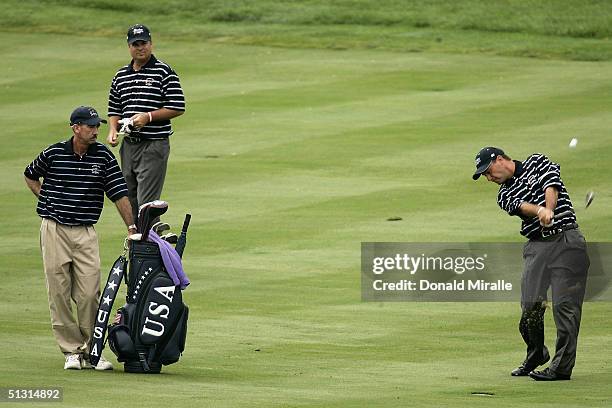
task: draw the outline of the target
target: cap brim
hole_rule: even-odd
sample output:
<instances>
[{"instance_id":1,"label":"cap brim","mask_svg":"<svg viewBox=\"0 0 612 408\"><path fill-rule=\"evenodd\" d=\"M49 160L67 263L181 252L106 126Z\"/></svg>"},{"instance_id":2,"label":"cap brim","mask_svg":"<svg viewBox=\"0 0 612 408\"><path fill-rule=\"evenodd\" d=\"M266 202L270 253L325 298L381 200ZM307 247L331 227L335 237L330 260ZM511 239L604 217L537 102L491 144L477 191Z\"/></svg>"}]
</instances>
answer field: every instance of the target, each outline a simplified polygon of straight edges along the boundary
<instances>
[{"instance_id":1,"label":"cap brim","mask_svg":"<svg viewBox=\"0 0 612 408\"><path fill-rule=\"evenodd\" d=\"M139 37L135 37L128 40L128 44L130 44L130 45L137 41L144 41L146 42L151 41L151 37L143 36L137 36Z\"/></svg>"},{"instance_id":2,"label":"cap brim","mask_svg":"<svg viewBox=\"0 0 612 408\"><path fill-rule=\"evenodd\" d=\"M486 172L491 165L493 161L492 160L487 163L482 163L484 164L479 167L478 167L476 171L473 175L473 180L477 180L484 172Z\"/></svg>"},{"instance_id":3,"label":"cap brim","mask_svg":"<svg viewBox=\"0 0 612 408\"><path fill-rule=\"evenodd\" d=\"M97 125L101 123L107 123L107 121L98 117L94 117L96 118L91 118L87 120L81 121L78 122L88 125Z\"/></svg>"}]
</instances>

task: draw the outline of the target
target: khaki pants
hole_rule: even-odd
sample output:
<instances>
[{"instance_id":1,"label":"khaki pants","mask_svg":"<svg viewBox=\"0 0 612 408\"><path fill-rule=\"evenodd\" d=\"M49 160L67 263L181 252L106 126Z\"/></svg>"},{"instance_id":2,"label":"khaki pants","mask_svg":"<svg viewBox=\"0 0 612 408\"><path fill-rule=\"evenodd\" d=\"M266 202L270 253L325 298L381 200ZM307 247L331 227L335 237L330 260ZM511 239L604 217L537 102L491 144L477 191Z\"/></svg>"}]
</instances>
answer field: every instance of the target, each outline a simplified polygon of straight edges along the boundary
<instances>
[{"instance_id":1,"label":"khaki pants","mask_svg":"<svg viewBox=\"0 0 612 408\"><path fill-rule=\"evenodd\" d=\"M60 349L64 353L88 354L88 349L92 335L100 294L100 265L97 235L93 226L66 226L49 219L43 218L40 233L40 242L47 288L50 314L53 332ZM76 306L76 319L73 313L71 300Z\"/></svg>"}]
</instances>

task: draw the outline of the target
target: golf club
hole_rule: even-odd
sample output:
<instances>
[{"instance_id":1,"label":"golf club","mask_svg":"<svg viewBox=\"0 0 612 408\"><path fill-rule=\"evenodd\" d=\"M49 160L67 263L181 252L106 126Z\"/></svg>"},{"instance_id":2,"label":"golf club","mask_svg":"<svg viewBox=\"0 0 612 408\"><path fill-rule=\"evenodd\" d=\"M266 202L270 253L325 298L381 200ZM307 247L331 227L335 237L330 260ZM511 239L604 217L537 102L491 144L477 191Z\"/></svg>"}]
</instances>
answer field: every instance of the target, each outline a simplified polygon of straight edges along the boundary
<instances>
[{"instance_id":1,"label":"golf club","mask_svg":"<svg viewBox=\"0 0 612 408\"><path fill-rule=\"evenodd\" d=\"M182 257L186 243L186 236L190 221L191 218L191 214L186 214L185 217L182 229L176 245L175 248L177 253Z\"/></svg>"},{"instance_id":2,"label":"golf club","mask_svg":"<svg viewBox=\"0 0 612 408\"><path fill-rule=\"evenodd\" d=\"M172 233L168 233L164 235L159 236L161 237L160 238L170 243L171 244L177 244L178 240L178 236L176 234Z\"/></svg>"},{"instance_id":3,"label":"golf club","mask_svg":"<svg viewBox=\"0 0 612 408\"><path fill-rule=\"evenodd\" d=\"M575 213L571 210L567 210L563 212L555 215L554 218L556 220L558 220L570 215L572 215Z\"/></svg>"},{"instance_id":4,"label":"golf club","mask_svg":"<svg viewBox=\"0 0 612 408\"><path fill-rule=\"evenodd\" d=\"M155 223L151 228L155 233L161 237L164 232L170 230L170 226L167 223L159 221L160 222Z\"/></svg>"},{"instance_id":5,"label":"golf club","mask_svg":"<svg viewBox=\"0 0 612 408\"><path fill-rule=\"evenodd\" d=\"M572 215L575 213L571 210L567 210L565 211L560 213L553 216L553 219L550 224L546 225L542 225L542 227L547 228L549 228L553 226L555 220L559 220L567 216Z\"/></svg>"},{"instance_id":6,"label":"golf club","mask_svg":"<svg viewBox=\"0 0 612 408\"><path fill-rule=\"evenodd\" d=\"M594 198L595 193L592 190L587 193L585 201L585 208L589 208Z\"/></svg>"}]
</instances>

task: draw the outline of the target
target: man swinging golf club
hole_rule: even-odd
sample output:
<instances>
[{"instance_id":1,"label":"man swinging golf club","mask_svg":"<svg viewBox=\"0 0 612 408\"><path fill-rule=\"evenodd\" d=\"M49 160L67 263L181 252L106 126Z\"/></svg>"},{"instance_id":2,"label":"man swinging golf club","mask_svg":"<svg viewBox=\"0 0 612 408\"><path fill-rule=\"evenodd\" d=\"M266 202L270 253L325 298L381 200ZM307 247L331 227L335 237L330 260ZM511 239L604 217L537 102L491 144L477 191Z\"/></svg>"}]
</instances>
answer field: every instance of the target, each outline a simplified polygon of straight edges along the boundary
<instances>
[{"instance_id":1,"label":"man swinging golf club","mask_svg":"<svg viewBox=\"0 0 612 408\"><path fill-rule=\"evenodd\" d=\"M511 372L511 376L529 376L538 381L569 380L575 363L577 343L589 261L586 249L586 241L578 227L569 195L560 177L560 166L541 154L532 154L524 162L513 160L497 147L485 147L475 156L476 169L472 179L477 180L481 175L500 186L497 201L499 206L510 215L520 217L522 221L520 233L529 239L524 248L524 269L521 285L521 301L522 313L519 325L519 330L527 347L527 355L522 364ZM552 287L553 314L557 329L556 352L548 368L541 371L533 371L550 360L550 355L544 343L544 316L548 287Z\"/></svg>"}]
</instances>

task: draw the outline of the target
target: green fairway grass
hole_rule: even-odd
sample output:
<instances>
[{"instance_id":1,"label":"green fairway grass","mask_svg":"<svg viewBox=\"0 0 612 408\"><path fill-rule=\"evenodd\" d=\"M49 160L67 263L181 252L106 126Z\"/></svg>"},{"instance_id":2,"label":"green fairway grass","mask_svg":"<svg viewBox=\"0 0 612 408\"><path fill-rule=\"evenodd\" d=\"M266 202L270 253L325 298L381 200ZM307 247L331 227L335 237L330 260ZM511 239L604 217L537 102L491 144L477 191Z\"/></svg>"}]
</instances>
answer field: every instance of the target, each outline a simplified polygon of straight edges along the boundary
<instances>
[{"instance_id":1,"label":"green fairway grass","mask_svg":"<svg viewBox=\"0 0 612 408\"><path fill-rule=\"evenodd\" d=\"M38 237L40 221L35 212L36 201L23 182L23 169L44 147L70 136L68 118L72 108L85 103L105 113L108 85L117 68L129 61L123 32L136 18L133 10L108 2L49 2L43 13L38 2L9 2L0 33L0 122L3 126L0 165L3 238L0 248L0 387L64 387L63 407L438 407L609 407L611 402L612 362L611 302L585 303L576 366L571 382L541 383L508 375L524 359L524 346L517 329L520 308L518 303L362 303L360 289L360 242L521 242L518 218L506 216L497 206L495 185L472 181L474 156L482 146L497 145L518 160L540 151L562 166L562 178L574 202L579 223L588 241L611 241L612 176L608 170L612 148L612 65L610 61L607 2L588 2L589 7L559 9L569 30L539 24L548 14L536 6L530 19L496 17L498 29L506 20L509 33L489 27L461 28L446 2L411 13L393 13L400 1L382 14L370 3L361 14L380 18L380 25L326 23L323 2L278 2L287 10L284 23L274 2L262 2L252 26L239 12L233 24L194 3L205 24L184 10L137 20L152 26L156 56L170 64L180 76L187 100L187 113L173 121L170 162L163 197L171 205L164 219L177 232L185 212L193 213L184 262L191 284L183 294L190 309L189 332L183 358L157 376L125 375L109 349L104 354L115 363L115 372L66 371L51 331ZM103 280L122 249L125 227L109 201L96 228L100 239ZM408 26L427 37L437 30L448 30L455 44L436 47L435 39L417 53L393 39L387 46L376 33L404 32ZM74 25L93 29L75 32L49 18L55 12L59 21L85 16ZM550 310L547 314L547 346L554 350L555 331ZM584 209L584 195L591 189L597 193L591 208ZM415 19L429 16L430 26L418 28ZM124 304L125 287L121 289L115 308ZM212 36L196 37L206 32L226 33L228 37ZM230 3L211 2L219 13ZM246 2L235 2L236 11L250 7ZM567 147L573 137L579 138L575 150ZM107 129L102 125L99 140L105 141ZM308 12L298 19L298 5ZM286 37L282 27L295 27Z\"/></svg>"}]
</instances>

